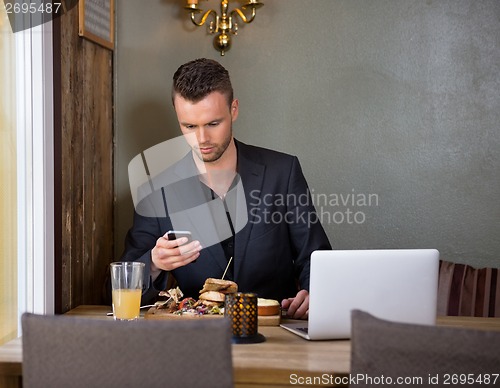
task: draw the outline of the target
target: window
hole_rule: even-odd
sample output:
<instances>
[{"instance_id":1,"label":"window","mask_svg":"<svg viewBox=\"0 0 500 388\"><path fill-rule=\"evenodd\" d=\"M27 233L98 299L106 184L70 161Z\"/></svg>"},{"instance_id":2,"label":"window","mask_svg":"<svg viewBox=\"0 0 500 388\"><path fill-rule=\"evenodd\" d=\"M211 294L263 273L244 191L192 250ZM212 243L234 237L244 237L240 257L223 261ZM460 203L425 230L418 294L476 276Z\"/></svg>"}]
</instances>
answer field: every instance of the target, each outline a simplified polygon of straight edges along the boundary
<instances>
[{"instance_id":1,"label":"window","mask_svg":"<svg viewBox=\"0 0 500 388\"><path fill-rule=\"evenodd\" d=\"M0 180L0 344L20 335L20 317L23 312L54 313L54 271L53 164L52 37L51 22L13 34L2 2L0 2L0 122L1 151Z\"/></svg>"},{"instance_id":2,"label":"window","mask_svg":"<svg viewBox=\"0 0 500 388\"><path fill-rule=\"evenodd\" d=\"M5 342L17 336L17 218L16 155L16 128L15 91L15 42L4 7L0 3L0 344Z\"/></svg>"}]
</instances>

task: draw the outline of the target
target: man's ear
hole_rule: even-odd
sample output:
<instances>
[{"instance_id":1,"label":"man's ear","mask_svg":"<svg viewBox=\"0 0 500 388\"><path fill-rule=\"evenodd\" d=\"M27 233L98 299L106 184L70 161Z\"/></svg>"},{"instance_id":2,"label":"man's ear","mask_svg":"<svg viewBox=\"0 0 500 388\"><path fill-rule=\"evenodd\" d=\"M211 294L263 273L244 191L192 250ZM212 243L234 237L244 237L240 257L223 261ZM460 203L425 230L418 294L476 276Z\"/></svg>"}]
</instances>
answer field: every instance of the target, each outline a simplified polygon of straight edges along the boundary
<instances>
[{"instance_id":1,"label":"man's ear","mask_svg":"<svg viewBox=\"0 0 500 388\"><path fill-rule=\"evenodd\" d=\"M237 118L239 113L239 103L238 99L234 99L232 103L231 104L230 111L233 123Z\"/></svg>"}]
</instances>

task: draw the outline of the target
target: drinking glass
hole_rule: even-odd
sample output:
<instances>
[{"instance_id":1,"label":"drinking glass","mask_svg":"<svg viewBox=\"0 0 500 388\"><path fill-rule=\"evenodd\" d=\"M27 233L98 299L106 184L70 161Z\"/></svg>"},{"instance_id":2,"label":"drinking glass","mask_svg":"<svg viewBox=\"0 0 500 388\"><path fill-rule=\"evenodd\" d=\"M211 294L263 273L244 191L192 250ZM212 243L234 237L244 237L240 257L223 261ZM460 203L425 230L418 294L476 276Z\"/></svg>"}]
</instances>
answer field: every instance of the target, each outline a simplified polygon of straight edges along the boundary
<instances>
[{"instance_id":1,"label":"drinking glass","mask_svg":"<svg viewBox=\"0 0 500 388\"><path fill-rule=\"evenodd\" d=\"M113 315L115 320L119 320L130 321L138 319L140 315L140 306L143 283L144 263L134 262L114 262L110 264L111 270L112 294Z\"/></svg>"}]
</instances>

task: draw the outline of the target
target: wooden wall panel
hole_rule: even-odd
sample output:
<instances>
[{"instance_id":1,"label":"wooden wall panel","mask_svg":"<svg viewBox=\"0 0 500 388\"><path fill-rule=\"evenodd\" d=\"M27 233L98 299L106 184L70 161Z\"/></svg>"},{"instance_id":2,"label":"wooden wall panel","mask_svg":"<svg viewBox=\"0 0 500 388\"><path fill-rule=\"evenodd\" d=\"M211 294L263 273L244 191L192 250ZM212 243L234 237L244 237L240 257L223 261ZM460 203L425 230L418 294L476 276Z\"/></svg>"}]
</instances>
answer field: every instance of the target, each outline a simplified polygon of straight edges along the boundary
<instances>
[{"instance_id":1,"label":"wooden wall panel","mask_svg":"<svg viewBox=\"0 0 500 388\"><path fill-rule=\"evenodd\" d=\"M82 304L103 304L102 290L108 265L113 259L113 119L113 81L112 52L96 44L78 36L78 6L74 8L60 18L60 91L61 95L60 172L61 223L60 254L56 261L60 266L60 282L56 305L63 312Z\"/></svg>"}]
</instances>

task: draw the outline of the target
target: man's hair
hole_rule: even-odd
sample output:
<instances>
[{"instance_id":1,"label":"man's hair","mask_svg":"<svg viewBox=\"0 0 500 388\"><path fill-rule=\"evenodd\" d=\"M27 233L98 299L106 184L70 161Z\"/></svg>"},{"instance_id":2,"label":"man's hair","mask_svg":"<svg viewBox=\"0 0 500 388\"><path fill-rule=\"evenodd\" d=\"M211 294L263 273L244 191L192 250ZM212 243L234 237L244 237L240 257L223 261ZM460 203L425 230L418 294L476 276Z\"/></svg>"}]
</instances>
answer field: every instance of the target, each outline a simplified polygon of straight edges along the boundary
<instances>
[{"instance_id":1,"label":"man's hair","mask_svg":"<svg viewBox=\"0 0 500 388\"><path fill-rule=\"evenodd\" d=\"M173 78L172 93L172 103L174 103L175 96L178 95L187 100L195 103L200 101L213 92L219 92L226 95L229 107L233 100L233 90L228 72L221 64L214 60L204 58L200 58L189 62L180 66L174 74Z\"/></svg>"}]
</instances>

